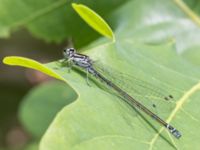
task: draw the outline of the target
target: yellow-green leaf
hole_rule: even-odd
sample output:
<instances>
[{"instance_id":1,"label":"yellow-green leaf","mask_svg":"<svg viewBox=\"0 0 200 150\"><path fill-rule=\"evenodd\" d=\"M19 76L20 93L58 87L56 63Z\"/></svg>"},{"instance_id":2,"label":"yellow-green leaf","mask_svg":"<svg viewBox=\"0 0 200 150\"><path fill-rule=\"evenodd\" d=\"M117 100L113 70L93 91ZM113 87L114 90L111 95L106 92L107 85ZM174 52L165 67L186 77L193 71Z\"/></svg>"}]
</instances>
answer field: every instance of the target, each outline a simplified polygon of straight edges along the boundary
<instances>
[{"instance_id":1,"label":"yellow-green leaf","mask_svg":"<svg viewBox=\"0 0 200 150\"><path fill-rule=\"evenodd\" d=\"M8 56L10 57L6 57L3 59L3 63L9 65L16 66L20 66L29 68L37 70L42 72L48 75L58 79L63 80L62 77L61 77L57 74L48 68L44 65L34 60L22 57L14 56Z\"/></svg>"},{"instance_id":2,"label":"yellow-green leaf","mask_svg":"<svg viewBox=\"0 0 200 150\"><path fill-rule=\"evenodd\" d=\"M113 40L114 41L115 41L115 37L112 30L109 25L108 25L104 19L95 12L86 6L85 5L73 3L72 6L74 9L85 22L94 29L98 32L104 36L109 38Z\"/></svg>"}]
</instances>

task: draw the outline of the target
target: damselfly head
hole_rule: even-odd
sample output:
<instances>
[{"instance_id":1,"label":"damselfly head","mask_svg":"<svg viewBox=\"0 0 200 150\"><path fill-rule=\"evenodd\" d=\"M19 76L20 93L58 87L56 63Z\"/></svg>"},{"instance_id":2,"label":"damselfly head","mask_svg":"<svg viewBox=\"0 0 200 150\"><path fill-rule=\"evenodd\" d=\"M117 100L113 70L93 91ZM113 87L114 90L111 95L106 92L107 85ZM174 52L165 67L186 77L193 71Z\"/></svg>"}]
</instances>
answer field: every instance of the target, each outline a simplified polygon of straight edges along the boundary
<instances>
[{"instance_id":1,"label":"damselfly head","mask_svg":"<svg viewBox=\"0 0 200 150\"><path fill-rule=\"evenodd\" d=\"M63 54L65 58L69 58L73 56L76 52L74 48L67 48L63 50Z\"/></svg>"}]
</instances>

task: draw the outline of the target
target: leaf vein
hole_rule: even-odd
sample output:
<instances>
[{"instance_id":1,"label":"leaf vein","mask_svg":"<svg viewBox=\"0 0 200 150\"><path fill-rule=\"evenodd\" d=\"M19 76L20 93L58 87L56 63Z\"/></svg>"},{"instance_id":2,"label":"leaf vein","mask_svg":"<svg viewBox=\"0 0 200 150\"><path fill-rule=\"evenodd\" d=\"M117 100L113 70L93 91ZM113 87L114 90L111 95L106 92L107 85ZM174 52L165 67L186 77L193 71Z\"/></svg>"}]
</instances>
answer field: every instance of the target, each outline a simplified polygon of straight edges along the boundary
<instances>
[{"instance_id":1,"label":"leaf vein","mask_svg":"<svg viewBox=\"0 0 200 150\"><path fill-rule=\"evenodd\" d=\"M175 116L180 109L181 109L183 105L186 101L192 94L198 90L200 90L200 82L198 83L192 87L189 91L185 93L179 101L177 101L176 106L170 115L167 119L166 122L169 122L167 123L171 122L171 121ZM154 137L151 142L150 142L152 146L153 146L153 145L158 138L160 134L165 128L163 126Z\"/></svg>"}]
</instances>

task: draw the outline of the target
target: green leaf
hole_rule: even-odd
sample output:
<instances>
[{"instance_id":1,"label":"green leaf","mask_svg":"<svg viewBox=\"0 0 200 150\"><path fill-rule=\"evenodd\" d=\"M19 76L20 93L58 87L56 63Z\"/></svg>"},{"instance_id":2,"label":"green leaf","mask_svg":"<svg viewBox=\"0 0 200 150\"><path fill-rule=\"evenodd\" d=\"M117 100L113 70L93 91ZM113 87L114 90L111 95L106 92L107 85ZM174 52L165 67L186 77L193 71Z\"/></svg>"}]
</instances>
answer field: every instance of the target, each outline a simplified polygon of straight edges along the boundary
<instances>
[{"instance_id":1,"label":"green leaf","mask_svg":"<svg viewBox=\"0 0 200 150\"><path fill-rule=\"evenodd\" d=\"M103 19L103 18L96 13L92 10L86 6L81 4L77 4L73 3L72 6L75 10L86 23L98 32L106 37L107 37L113 40L114 42L115 38L112 30L109 26Z\"/></svg>"},{"instance_id":2,"label":"green leaf","mask_svg":"<svg viewBox=\"0 0 200 150\"><path fill-rule=\"evenodd\" d=\"M59 66L57 62L53 62L43 65L57 75L71 86L72 86L78 95L77 100L64 108L59 112L43 137L39 148L43 150L46 149L50 150L59 149L82 149L86 150L95 149L100 150L121 149L125 150L136 149L165 149L194 149L200 146L198 139L200 134L199 125L200 115L199 107L200 103L199 98L200 82L199 84L200 72L199 67L193 63L200 63L200 59L190 50L197 51L200 47L199 41L200 37L200 29L191 17L186 14L174 1L156 0L141 0L139 1L131 0L111 13L109 17L116 26L115 33L116 39L115 43L103 43L104 39L94 42L90 48L85 48L84 53L90 56L92 59L103 62L103 64L111 66L119 72L135 76L160 88L167 87L165 90L172 94L175 98L171 101L167 102L160 99L149 99L159 105L156 105L155 113L178 129L182 134L181 139L177 140L164 128L148 116L142 113L140 114L123 102L121 99L110 93L109 89L102 90L100 87L105 85L101 82L97 82L95 78L90 79L90 87L86 83L86 73L75 69L69 73L67 68ZM142 92L141 99L137 99L150 109L149 101L145 97L147 90ZM186 59L187 52L191 52L191 58L195 58L195 60ZM167 111L163 113L159 112L159 107ZM132 91L130 93L134 98L137 92ZM127 82L135 85L133 79ZM168 109L169 103L171 107Z\"/></svg>"},{"instance_id":3,"label":"green leaf","mask_svg":"<svg viewBox=\"0 0 200 150\"><path fill-rule=\"evenodd\" d=\"M73 90L70 87L63 83L54 81L50 81L52 82L45 83L34 88L34 89L30 90L28 94L24 97L23 102L21 105L19 115L21 122L33 137L37 139L40 139L45 132L48 127L57 113L58 112L65 106L71 103L75 100L77 96Z\"/></svg>"},{"instance_id":4,"label":"green leaf","mask_svg":"<svg viewBox=\"0 0 200 150\"><path fill-rule=\"evenodd\" d=\"M63 80L60 76L53 71L46 67L42 64L38 62L27 58L15 56L9 56L11 57L6 57L3 59L3 63L9 65L27 67L33 69L35 69L44 73L48 75L58 79Z\"/></svg>"}]
</instances>

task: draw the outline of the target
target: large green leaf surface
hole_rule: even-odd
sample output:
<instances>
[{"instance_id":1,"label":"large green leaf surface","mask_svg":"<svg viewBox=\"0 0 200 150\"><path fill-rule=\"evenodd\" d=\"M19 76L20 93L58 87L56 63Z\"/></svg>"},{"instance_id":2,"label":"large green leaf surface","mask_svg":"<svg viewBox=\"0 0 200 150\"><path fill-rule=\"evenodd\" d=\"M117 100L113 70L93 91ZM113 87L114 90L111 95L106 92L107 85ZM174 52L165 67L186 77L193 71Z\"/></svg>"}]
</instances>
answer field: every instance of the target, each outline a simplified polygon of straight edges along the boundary
<instances>
[{"instance_id":1,"label":"large green leaf surface","mask_svg":"<svg viewBox=\"0 0 200 150\"><path fill-rule=\"evenodd\" d=\"M106 90L102 90L103 83L99 82L94 78L90 80L90 87L86 83L86 73L75 69L69 73L67 67L61 67L58 62L52 62L44 66L54 72L61 79L71 85L78 95L77 100L63 108L54 119L41 141L40 146L41 150L69 149L74 150L91 150L95 149L100 150L112 150L149 149L199 149L200 122L199 109L200 102L199 99L200 95L199 93L200 85L199 81L200 75L200 71L198 65L200 61L196 54L199 47L200 31L198 25L175 1L171 0L167 1L163 0L142 0L138 1L132 0L118 8L115 12L111 13L109 17L112 23L116 27L115 31L116 42L107 42L103 39L100 39L85 49L84 53L88 55L93 59L113 67L115 71L122 72L135 76L152 84L161 88L166 87L166 91L174 95L173 104L170 110L168 108L168 102L158 99L159 103L156 107L168 110L164 113L158 113L158 115L178 129L182 134L181 139L176 139L164 128L148 116L143 113L139 113L133 109L119 98ZM149 108L149 103L143 98L139 101ZM134 96L136 93L130 90L130 94ZM188 52L190 55L190 59L186 59ZM145 96L146 92L144 90L141 96ZM129 82L134 85L134 81L130 80Z\"/></svg>"}]
</instances>

